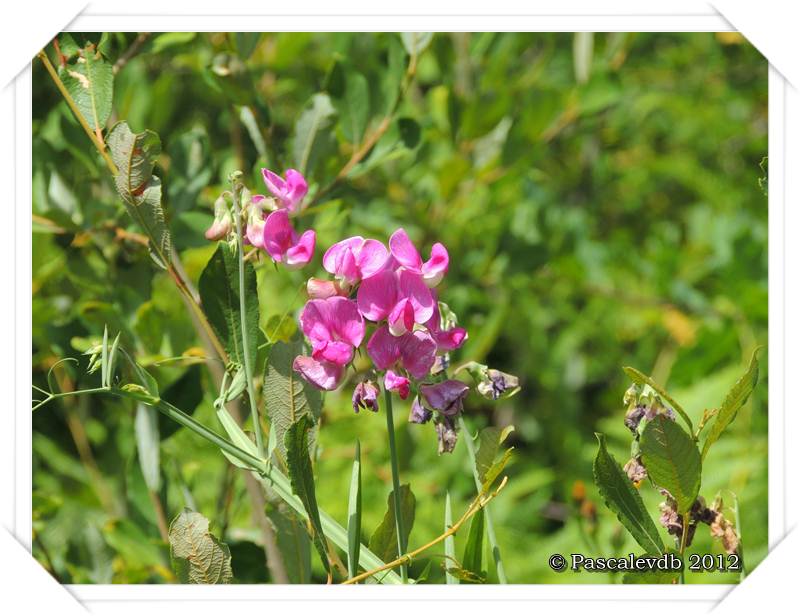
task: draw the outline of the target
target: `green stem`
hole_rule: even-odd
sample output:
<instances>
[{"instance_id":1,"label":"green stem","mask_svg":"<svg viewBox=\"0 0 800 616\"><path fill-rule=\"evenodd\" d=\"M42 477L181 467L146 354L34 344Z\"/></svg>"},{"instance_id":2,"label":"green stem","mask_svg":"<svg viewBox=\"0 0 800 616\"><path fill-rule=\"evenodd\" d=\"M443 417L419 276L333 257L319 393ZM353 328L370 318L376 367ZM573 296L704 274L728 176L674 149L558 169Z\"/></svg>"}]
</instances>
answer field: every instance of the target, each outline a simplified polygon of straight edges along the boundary
<instances>
[{"instance_id":1,"label":"green stem","mask_svg":"<svg viewBox=\"0 0 800 616\"><path fill-rule=\"evenodd\" d=\"M231 177L234 217L237 231L236 236L237 244L239 284L240 320L243 348L243 360L247 384L248 395L256 439L256 444L259 457L264 458L265 454L262 431L260 423L257 402L254 389L252 368L249 349L250 342L248 337L245 292L245 278L244 249L241 218L241 209L240 205L241 185L236 177Z\"/></svg>"},{"instance_id":2,"label":"green stem","mask_svg":"<svg viewBox=\"0 0 800 616\"><path fill-rule=\"evenodd\" d=\"M386 410L387 431L389 444L393 487L393 502L396 525L396 529L398 549L398 558L406 553L407 546L404 537L403 521L400 503L400 489L398 459L396 449L391 392L384 387L384 395ZM408 579L407 565L404 564L400 566L400 573L403 583L407 583Z\"/></svg>"},{"instance_id":3,"label":"green stem","mask_svg":"<svg viewBox=\"0 0 800 616\"><path fill-rule=\"evenodd\" d=\"M690 519L689 513L682 514L682 534L679 547L679 554L682 561L687 546L688 538L688 530ZM680 584L685 584L685 567L682 567L680 574Z\"/></svg>"},{"instance_id":4,"label":"green stem","mask_svg":"<svg viewBox=\"0 0 800 616\"><path fill-rule=\"evenodd\" d=\"M489 505L484 507L484 519L487 531L487 534L496 568L499 583L504 585L508 583L493 523ZM472 436L467 427L463 417L459 417L459 426L463 433L470 459L476 488L480 494L482 487L482 483L479 476L476 464L476 453Z\"/></svg>"}]
</instances>

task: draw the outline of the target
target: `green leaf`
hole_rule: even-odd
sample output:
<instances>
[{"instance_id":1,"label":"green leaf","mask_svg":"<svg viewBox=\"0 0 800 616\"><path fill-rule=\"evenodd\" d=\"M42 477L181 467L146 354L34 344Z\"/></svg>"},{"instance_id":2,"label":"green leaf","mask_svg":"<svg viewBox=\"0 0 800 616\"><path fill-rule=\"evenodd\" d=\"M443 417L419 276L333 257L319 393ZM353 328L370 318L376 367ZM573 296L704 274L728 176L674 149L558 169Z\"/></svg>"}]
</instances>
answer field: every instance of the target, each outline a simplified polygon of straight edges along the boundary
<instances>
[{"instance_id":1,"label":"green leaf","mask_svg":"<svg viewBox=\"0 0 800 616\"><path fill-rule=\"evenodd\" d=\"M311 545L306 527L289 509L285 504L281 503L275 507L268 508L267 515L275 530L275 534L279 549L283 558L285 568L291 584L306 584L311 583Z\"/></svg>"},{"instance_id":2,"label":"green leaf","mask_svg":"<svg viewBox=\"0 0 800 616\"><path fill-rule=\"evenodd\" d=\"M351 144L360 145L369 120L370 114L369 83L364 75L351 69L347 72L342 126L345 137Z\"/></svg>"},{"instance_id":3,"label":"green leaf","mask_svg":"<svg viewBox=\"0 0 800 616\"><path fill-rule=\"evenodd\" d=\"M484 476L481 489L481 493L484 494L488 493L496 480L503 471L509 460L513 451L513 448L509 448L503 452L503 454L500 459L489 467Z\"/></svg>"},{"instance_id":4,"label":"green leaf","mask_svg":"<svg viewBox=\"0 0 800 616\"><path fill-rule=\"evenodd\" d=\"M446 584L458 584L458 579L450 573L450 568L457 564L455 552L455 539L452 534L444 539L445 562ZM445 513L444 530L445 532L451 528L453 524L452 518L451 501L449 491L446 493L445 508Z\"/></svg>"},{"instance_id":5,"label":"green leaf","mask_svg":"<svg viewBox=\"0 0 800 616\"><path fill-rule=\"evenodd\" d=\"M351 578L356 576L358 572L359 555L361 544L361 519L362 507L361 484L360 442L357 439L351 478L348 506L348 523L347 527L348 533L348 576Z\"/></svg>"},{"instance_id":6,"label":"green leaf","mask_svg":"<svg viewBox=\"0 0 800 616\"><path fill-rule=\"evenodd\" d=\"M79 51L76 58L63 66L59 67L59 75L70 95L75 102L82 116L93 130L102 129L105 125L111 113L113 100L113 86L114 78L111 64L105 61L93 44L88 44L83 49Z\"/></svg>"},{"instance_id":7,"label":"green leaf","mask_svg":"<svg viewBox=\"0 0 800 616\"><path fill-rule=\"evenodd\" d=\"M748 368L745 373L733 386L726 396L707 435L703 447L702 456L703 460L712 444L718 440L724 431L734 420L738 412L750 396L758 381L759 369L757 354L761 347L754 349Z\"/></svg>"},{"instance_id":8,"label":"green leaf","mask_svg":"<svg viewBox=\"0 0 800 616\"><path fill-rule=\"evenodd\" d=\"M217 416L223 428L226 432L234 445L258 459L258 451L255 444L244 432L231 416L225 407L220 404L217 408ZM249 465L221 449L224 456L234 465L240 468L251 470L258 470L253 468Z\"/></svg>"},{"instance_id":9,"label":"green leaf","mask_svg":"<svg viewBox=\"0 0 800 616\"><path fill-rule=\"evenodd\" d=\"M479 478L482 483L485 479L488 472L493 465L496 456L500 446L514 429L513 424L502 429L494 427L487 427L480 431L479 438L479 447L476 454L475 463Z\"/></svg>"},{"instance_id":10,"label":"green leaf","mask_svg":"<svg viewBox=\"0 0 800 616\"><path fill-rule=\"evenodd\" d=\"M186 509L172 521L169 531L169 538L174 569L181 583L188 584L223 584L230 583L232 579L231 559L229 547L209 532L209 522L202 514Z\"/></svg>"},{"instance_id":11,"label":"green leaf","mask_svg":"<svg viewBox=\"0 0 800 616\"><path fill-rule=\"evenodd\" d=\"M158 428L158 411L154 408L141 403L137 405L135 420L135 432L139 463L147 488L152 492L158 492L161 486L160 463L160 440Z\"/></svg>"},{"instance_id":12,"label":"green leaf","mask_svg":"<svg viewBox=\"0 0 800 616\"><path fill-rule=\"evenodd\" d=\"M486 574L482 570L483 541L484 537L484 509L479 509L477 513L472 518L462 560L462 568L474 574L479 578L485 578Z\"/></svg>"},{"instance_id":13,"label":"green leaf","mask_svg":"<svg viewBox=\"0 0 800 616\"><path fill-rule=\"evenodd\" d=\"M409 55L419 55L426 49L432 40L434 34L430 32L404 32L400 35L404 46Z\"/></svg>"},{"instance_id":14,"label":"green leaf","mask_svg":"<svg viewBox=\"0 0 800 616\"><path fill-rule=\"evenodd\" d=\"M244 366L244 357L240 310L238 259L236 247L226 242L219 242L216 250L203 271L199 280L199 291L204 310L212 327L224 345L230 361ZM246 327L249 343L250 365L255 364L258 344L259 328L259 307L255 271L251 263L245 261L245 290Z\"/></svg>"},{"instance_id":15,"label":"green leaf","mask_svg":"<svg viewBox=\"0 0 800 616\"><path fill-rule=\"evenodd\" d=\"M303 353L302 341L288 343L277 342L271 347L265 368L263 383L263 398L272 429L276 434L276 441L279 453L285 458L286 452L284 437L290 426L303 417L310 417L312 426L320 416L322 402L321 393L298 375L292 367L295 358ZM309 436L309 446L313 447L315 433L313 430Z\"/></svg>"},{"instance_id":16,"label":"green leaf","mask_svg":"<svg viewBox=\"0 0 800 616\"><path fill-rule=\"evenodd\" d=\"M310 167L311 169L316 159L315 150L321 141L321 133L331 124L331 119L335 112L334 108L328 95L323 93L318 93L313 95L310 102L302 112L295 125L295 133L292 148L293 159L297 169L305 175Z\"/></svg>"},{"instance_id":17,"label":"green leaf","mask_svg":"<svg viewBox=\"0 0 800 616\"><path fill-rule=\"evenodd\" d=\"M191 416L203 400L203 392L202 369L199 365L194 365L187 368L181 376L165 388L161 398ZM158 417L158 430L162 441L168 438L182 427L159 412Z\"/></svg>"},{"instance_id":18,"label":"green leaf","mask_svg":"<svg viewBox=\"0 0 800 616\"><path fill-rule=\"evenodd\" d=\"M631 534L638 543L649 553L663 553L664 547L656 527L646 510L640 495L634 488L626 474L611 454L607 450L605 436L599 433L595 433L599 443L599 449L593 465L594 480L607 506L614 512L621 523Z\"/></svg>"},{"instance_id":19,"label":"green leaf","mask_svg":"<svg viewBox=\"0 0 800 616\"><path fill-rule=\"evenodd\" d=\"M678 424L664 415L659 414L645 425L641 440L641 450L642 460L649 476L655 484L669 491L677 503L678 513L685 513L690 509L696 498L699 491L701 478L701 462L700 453L694 441Z\"/></svg>"},{"instance_id":20,"label":"green leaf","mask_svg":"<svg viewBox=\"0 0 800 616\"><path fill-rule=\"evenodd\" d=\"M249 58L258 45L261 37L261 32L237 32L235 35L235 42L238 55L243 59Z\"/></svg>"},{"instance_id":21,"label":"green leaf","mask_svg":"<svg viewBox=\"0 0 800 616\"><path fill-rule=\"evenodd\" d=\"M387 501L387 510L382 521L371 537L369 543L369 549L379 558L385 562L390 562L399 556L397 540L396 522L394 504L394 491L389 494ZM400 485L400 509L403 522L404 544L407 544L414 521L416 500L408 484Z\"/></svg>"},{"instance_id":22,"label":"green leaf","mask_svg":"<svg viewBox=\"0 0 800 616\"><path fill-rule=\"evenodd\" d=\"M670 396L663 387L659 385L650 377L644 374L638 370L632 367L624 367L623 370L634 383L641 385L647 385L657 393L681 416L688 426L690 433L694 432L692 421L681 405Z\"/></svg>"},{"instance_id":23,"label":"green leaf","mask_svg":"<svg viewBox=\"0 0 800 616\"><path fill-rule=\"evenodd\" d=\"M107 143L112 159L119 170L115 180L117 190L131 216L147 236L150 242L151 254L158 265L165 269L170 265L172 243L161 202L162 193L160 180L151 174L156 161L161 152L161 143L157 134L149 130L135 135L123 121L113 127L108 136Z\"/></svg>"},{"instance_id":24,"label":"green leaf","mask_svg":"<svg viewBox=\"0 0 800 616\"><path fill-rule=\"evenodd\" d=\"M406 117L398 118L398 128L400 137L403 144L406 148L411 149L416 148L420 141L421 137L421 127L414 119Z\"/></svg>"},{"instance_id":25,"label":"green leaf","mask_svg":"<svg viewBox=\"0 0 800 616\"><path fill-rule=\"evenodd\" d=\"M286 460L293 492L300 498L308 515L311 526L312 540L326 571L330 574L330 564L328 559L326 543L316 499L314 480L311 460L309 453L308 432L314 425L314 421L309 415L303 415L287 429L284 438L284 442L286 449Z\"/></svg>"}]
</instances>

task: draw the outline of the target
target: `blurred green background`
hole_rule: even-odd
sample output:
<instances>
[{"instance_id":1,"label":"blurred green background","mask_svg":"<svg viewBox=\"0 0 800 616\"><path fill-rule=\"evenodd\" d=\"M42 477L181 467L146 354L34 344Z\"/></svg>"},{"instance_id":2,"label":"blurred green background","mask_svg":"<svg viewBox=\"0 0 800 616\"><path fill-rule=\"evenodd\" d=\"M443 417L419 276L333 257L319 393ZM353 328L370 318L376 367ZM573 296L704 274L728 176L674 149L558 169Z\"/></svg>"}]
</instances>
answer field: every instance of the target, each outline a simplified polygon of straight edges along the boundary
<instances>
[{"instance_id":1,"label":"blurred green background","mask_svg":"<svg viewBox=\"0 0 800 616\"><path fill-rule=\"evenodd\" d=\"M554 574L546 563L552 552L621 555L638 549L597 497L591 470L598 430L609 435L610 450L622 464L628 457L629 436L623 422L624 365L633 365L665 384L695 419L719 404L754 347L767 341L767 199L759 185L767 143L767 63L745 39L734 33L491 34L439 33L418 59L415 79L396 110L389 129L362 163L298 220L318 231L317 259L301 273L259 265L262 330L271 333L284 313L290 325L304 300L300 286L309 274L321 275L320 254L334 242L355 233L384 240L402 225L426 254L435 240L447 245L452 265L440 292L470 333L452 362L474 359L520 376L523 392L497 405L471 396L464 416L471 429L514 424L508 486L491 507L509 579L517 583L620 581L606 574ZM314 93L327 92L335 112L307 171L313 191L329 184L354 151L352 91L367 85L371 131L381 122L399 82L396 61L403 51L398 34L125 34L104 35L100 49L117 66L112 120L159 132L165 150L158 168L174 242L194 283L215 248L201 236L212 220L212 205L232 169L244 169L250 188L264 192L258 169L291 167L294 124ZM107 323L157 376L166 397L215 428L213 383L204 365L157 361L202 350L180 296L166 274L156 270L116 195L107 172L39 61L33 61L33 380L44 387L46 371L60 357L77 356ZM174 582L135 449L133 407L115 400L82 396L50 404L33 415L34 555L65 583ZM211 445L162 423L162 501L170 520L188 503L211 520L214 532L231 545L236 580L261 583L268 578L244 480ZM383 517L390 481L384 417L350 409L352 383L325 398L317 469L319 505L344 523L355 438L362 442L365 541ZM754 395L706 460L701 495L738 495L745 562L751 569L767 550L767 356L762 352L762 377ZM405 424L408 406L397 408L402 480L412 483L418 510L409 546L418 546L442 532L445 491L451 493L457 518L473 497L474 487L463 441L452 455L437 456L434 428ZM96 386L82 364L56 369L61 388ZM688 574L687 582L736 582L735 574ZM719 553L702 526L690 551ZM442 582L441 546L433 549L429 581ZM582 481L591 504L581 514L572 496ZM651 487L641 491L654 518L661 498ZM421 557L411 569L418 576L429 560ZM75 39L100 42L100 35L75 34Z\"/></svg>"}]
</instances>

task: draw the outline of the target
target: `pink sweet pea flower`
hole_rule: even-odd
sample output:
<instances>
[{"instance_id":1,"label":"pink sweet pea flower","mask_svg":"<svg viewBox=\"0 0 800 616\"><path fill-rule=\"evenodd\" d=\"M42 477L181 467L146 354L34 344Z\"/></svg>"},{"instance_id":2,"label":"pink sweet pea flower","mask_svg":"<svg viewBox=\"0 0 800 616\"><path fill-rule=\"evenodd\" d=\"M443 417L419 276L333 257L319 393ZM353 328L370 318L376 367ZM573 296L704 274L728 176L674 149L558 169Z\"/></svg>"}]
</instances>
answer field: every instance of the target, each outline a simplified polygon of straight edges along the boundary
<instances>
[{"instance_id":1,"label":"pink sweet pea flower","mask_svg":"<svg viewBox=\"0 0 800 616\"><path fill-rule=\"evenodd\" d=\"M308 382L319 389L329 391L335 390L341 382L345 373L345 366L326 361L317 361L311 357L303 356L297 356L293 363L293 370L299 373Z\"/></svg>"},{"instance_id":2,"label":"pink sweet pea flower","mask_svg":"<svg viewBox=\"0 0 800 616\"><path fill-rule=\"evenodd\" d=\"M397 392L400 398L404 400L407 398L410 392L410 382L408 378L399 375L392 370L387 370L384 381L384 387L388 390Z\"/></svg>"},{"instance_id":3,"label":"pink sweet pea flower","mask_svg":"<svg viewBox=\"0 0 800 616\"><path fill-rule=\"evenodd\" d=\"M449 258L446 248L440 243L433 244L431 251L431 258L424 263L419 253L409 238L404 229L400 228L391 237L389 243L392 256L399 265L422 276L427 286L431 288L437 286L447 272L449 264Z\"/></svg>"},{"instance_id":4,"label":"pink sweet pea flower","mask_svg":"<svg viewBox=\"0 0 800 616\"><path fill-rule=\"evenodd\" d=\"M273 172L267 169L262 169L262 176L267 187L270 192L278 201L281 208L285 208L293 213L299 210L299 207L308 190L307 182L301 173L293 169L288 169L285 174L286 178L285 180Z\"/></svg>"},{"instance_id":5,"label":"pink sweet pea flower","mask_svg":"<svg viewBox=\"0 0 800 616\"><path fill-rule=\"evenodd\" d=\"M258 248L264 248L264 241L263 236L266 217L265 212L267 204L267 198L262 195L253 195L250 200L250 205L248 206L247 225L245 235L245 240L252 245Z\"/></svg>"},{"instance_id":6,"label":"pink sweet pea flower","mask_svg":"<svg viewBox=\"0 0 800 616\"><path fill-rule=\"evenodd\" d=\"M336 243L328 249L323 257L323 266L329 273L333 274L346 285L353 286L363 279L368 278L382 270L390 254L382 242L372 239L365 239L360 236L355 236Z\"/></svg>"},{"instance_id":7,"label":"pink sweet pea flower","mask_svg":"<svg viewBox=\"0 0 800 616\"><path fill-rule=\"evenodd\" d=\"M289 269L297 269L304 266L312 259L316 241L316 233L312 230L307 230L299 237L289 221L287 209L280 209L270 213L265 222L263 232L263 247L275 262L284 262Z\"/></svg>"},{"instance_id":8,"label":"pink sweet pea flower","mask_svg":"<svg viewBox=\"0 0 800 616\"><path fill-rule=\"evenodd\" d=\"M312 356L313 360L330 362L342 366L352 361L354 349L360 345L363 340L365 332L365 325L362 317L353 301L336 295L327 299L314 299L308 301L300 315L300 325L303 332L312 344Z\"/></svg>"},{"instance_id":9,"label":"pink sweet pea flower","mask_svg":"<svg viewBox=\"0 0 800 616\"><path fill-rule=\"evenodd\" d=\"M396 271L385 269L364 280L359 288L357 298L359 310L365 318L377 322L387 319L392 335L400 336L413 330L415 323L422 324L428 321L433 314L435 300L419 274L401 268Z\"/></svg>"},{"instance_id":10,"label":"pink sweet pea flower","mask_svg":"<svg viewBox=\"0 0 800 616\"><path fill-rule=\"evenodd\" d=\"M412 377L419 379L427 376L435 360L436 344L427 332L418 330L398 337L391 334L387 326L381 326L371 337L367 344L367 352L378 370L385 370L392 367L399 361Z\"/></svg>"},{"instance_id":11,"label":"pink sweet pea flower","mask_svg":"<svg viewBox=\"0 0 800 616\"><path fill-rule=\"evenodd\" d=\"M425 324L426 327L437 345L438 352L448 352L459 348L468 337L467 331L463 328L459 327L453 327L446 330L442 329L438 302L435 302L433 315Z\"/></svg>"}]
</instances>

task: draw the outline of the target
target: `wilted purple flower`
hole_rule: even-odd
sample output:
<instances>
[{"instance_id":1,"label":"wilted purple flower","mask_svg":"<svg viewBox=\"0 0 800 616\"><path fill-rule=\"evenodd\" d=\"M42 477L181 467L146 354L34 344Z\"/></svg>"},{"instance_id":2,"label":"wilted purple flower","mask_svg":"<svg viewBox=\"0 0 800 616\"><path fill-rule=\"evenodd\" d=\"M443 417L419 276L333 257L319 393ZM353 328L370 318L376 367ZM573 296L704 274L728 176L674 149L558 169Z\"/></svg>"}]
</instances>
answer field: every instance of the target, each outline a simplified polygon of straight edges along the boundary
<instances>
[{"instance_id":1,"label":"wilted purple flower","mask_svg":"<svg viewBox=\"0 0 800 616\"><path fill-rule=\"evenodd\" d=\"M629 460L624 466L623 469L626 473L631 481L632 482L637 485L647 477L647 472L640 459L636 457Z\"/></svg>"},{"instance_id":2,"label":"wilted purple flower","mask_svg":"<svg viewBox=\"0 0 800 616\"><path fill-rule=\"evenodd\" d=\"M376 413L379 409L379 403L378 401L379 389L372 381L368 380L363 382L358 383L354 389L352 400L353 409L356 414L361 408L371 410Z\"/></svg>"},{"instance_id":3,"label":"wilted purple flower","mask_svg":"<svg viewBox=\"0 0 800 616\"><path fill-rule=\"evenodd\" d=\"M429 406L447 417L456 417L463 409L463 400L468 393L469 387L463 382L456 380L447 380L436 384L420 386L420 391L424 397Z\"/></svg>"},{"instance_id":4,"label":"wilted purple flower","mask_svg":"<svg viewBox=\"0 0 800 616\"><path fill-rule=\"evenodd\" d=\"M419 397L415 397L412 403L409 419L409 423L426 424L432 417L432 411L424 407L420 401Z\"/></svg>"},{"instance_id":5,"label":"wilted purple flower","mask_svg":"<svg viewBox=\"0 0 800 616\"><path fill-rule=\"evenodd\" d=\"M497 400L505 394L511 395L512 392L519 389L519 381L518 377L491 368L487 370L487 379L477 384L477 388L478 392L485 397L492 400Z\"/></svg>"},{"instance_id":6,"label":"wilted purple flower","mask_svg":"<svg viewBox=\"0 0 800 616\"><path fill-rule=\"evenodd\" d=\"M453 419L447 416L441 416L440 420L436 422L435 426L439 443L438 448L438 454L450 453L454 450L457 440L457 428Z\"/></svg>"},{"instance_id":7,"label":"wilted purple flower","mask_svg":"<svg viewBox=\"0 0 800 616\"><path fill-rule=\"evenodd\" d=\"M625 416L624 421L625 426L634 434L636 434L641 421L645 416L646 410L644 406L640 405L636 405L628 410Z\"/></svg>"}]
</instances>

